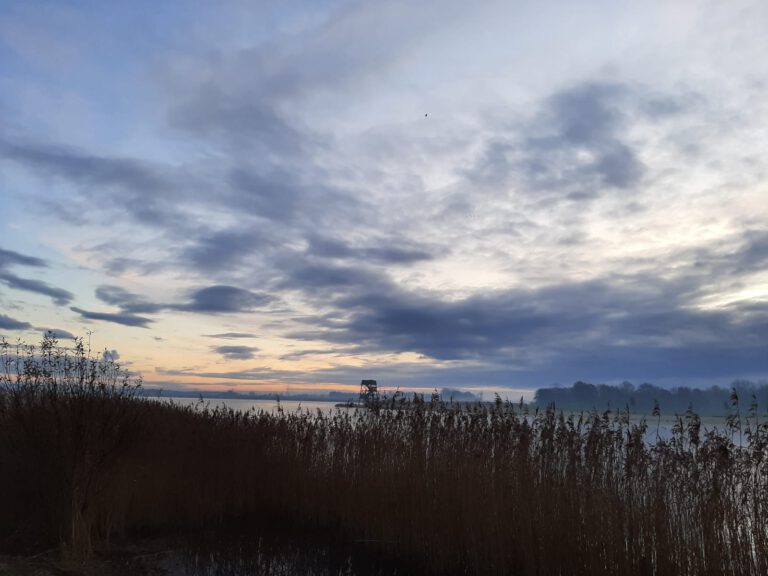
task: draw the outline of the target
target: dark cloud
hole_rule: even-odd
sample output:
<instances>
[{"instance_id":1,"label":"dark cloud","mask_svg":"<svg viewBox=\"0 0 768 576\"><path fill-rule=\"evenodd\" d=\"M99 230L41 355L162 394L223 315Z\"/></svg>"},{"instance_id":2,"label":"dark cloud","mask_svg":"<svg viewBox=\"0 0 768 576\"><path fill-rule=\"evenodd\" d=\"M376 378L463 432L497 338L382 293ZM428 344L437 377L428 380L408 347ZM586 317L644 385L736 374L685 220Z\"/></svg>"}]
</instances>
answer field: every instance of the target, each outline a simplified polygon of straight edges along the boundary
<instances>
[{"instance_id":1,"label":"dark cloud","mask_svg":"<svg viewBox=\"0 0 768 576\"><path fill-rule=\"evenodd\" d=\"M251 333L227 332L228 333L213 334L209 334L201 335L204 337L222 339L241 339L256 338L257 336Z\"/></svg>"},{"instance_id":2,"label":"dark cloud","mask_svg":"<svg viewBox=\"0 0 768 576\"><path fill-rule=\"evenodd\" d=\"M624 141L624 132L628 123L626 109L632 104L628 87L609 83L587 83L574 86L555 94L548 100L542 113L529 127L522 144L524 152L521 167L525 169L530 185L563 191L574 197L591 197L599 195L605 188L628 189L638 184L645 171L634 150Z\"/></svg>"},{"instance_id":3,"label":"dark cloud","mask_svg":"<svg viewBox=\"0 0 768 576\"><path fill-rule=\"evenodd\" d=\"M0 268L9 267L13 265L41 267L47 267L47 263L42 259L21 254L17 252L0 248Z\"/></svg>"},{"instance_id":4,"label":"dark cloud","mask_svg":"<svg viewBox=\"0 0 768 576\"><path fill-rule=\"evenodd\" d=\"M126 159L117 159L97 156L81 152L69 147L60 146L5 144L0 149L4 157L32 165L35 168L79 182L99 185L128 184L135 188L156 189L165 185L164 181L138 161Z\"/></svg>"},{"instance_id":5,"label":"dark cloud","mask_svg":"<svg viewBox=\"0 0 768 576\"><path fill-rule=\"evenodd\" d=\"M95 296L103 302L113 305L121 306L133 304L138 298L138 296L118 286L102 285L95 289Z\"/></svg>"},{"instance_id":6,"label":"dark cloud","mask_svg":"<svg viewBox=\"0 0 768 576\"><path fill-rule=\"evenodd\" d=\"M613 188L628 189L638 183L645 169L637 158L635 153L629 146L616 143L612 148L601 153L587 170L593 170L601 176L603 183Z\"/></svg>"},{"instance_id":7,"label":"dark cloud","mask_svg":"<svg viewBox=\"0 0 768 576\"><path fill-rule=\"evenodd\" d=\"M95 155L70 147L38 143L20 144L4 144L0 141L0 156L25 166L36 175L44 175L57 178L76 186L78 193L91 200L98 200L98 205L88 204L88 211L119 208L123 213L132 215L139 223L161 225L171 222L176 211L170 202L176 195L176 190L184 189L171 175L145 162L129 158L119 158ZM66 201L72 203L77 201L71 198Z\"/></svg>"},{"instance_id":8,"label":"dark cloud","mask_svg":"<svg viewBox=\"0 0 768 576\"><path fill-rule=\"evenodd\" d=\"M117 286L105 285L101 285L95 290L95 294L98 299L107 304L113 305L118 307L124 312L132 314L149 314L158 312L167 306L148 302L138 295Z\"/></svg>"},{"instance_id":9,"label":"dark cloud","mask_svg":"<svg viewBox=\"0 0 768 576\"><path fill-rule=\"evenodd\" d=\"M119 276L129 271L144 275L157 271L163 267L162 263L146 261L135 258L117 257L107 258L103 263L104 270L110 275L115 276Z\"/></svg>"},{"instance_id":10,"label":"dark cloud","mask_svg":"<svg viewBox=\"0 0 768 576\"><path fill-rule=\"evenodd\" d=\"M758 231L752 230L744 233L744 242L738 253L738 260L741 272L749 272L754 271L768 267L768 231L762 230Z\"/></svg>"},{"instance_id":11,"label":"dark cloud","mask_svg":"<svg viewBox=\"0 0 768 576\"><path fill-rule=\"evenodd\" d=\"M334 347L330 349L303 349L280 355L280 360L299 360L309 356L320 356L329 355L340 356L347 352L355 353L355 349L351 348L346 350L334 345Z\"/></svg>"},{"instance_id":12,"label":"dark cloud","mask_svg":"<svg viewBox=\"0 0 768 576\"><path fill-rule=\"evenodd\" d=\"M362 267L331 263L314 263L302 258L298 258L281 263L286 274L279 283L282 288L301 290L305 295L320 296L324 298L335 297L357 289L370 290L395 290L394 285L388 276L378 271Z\"/></svg>"},{"instance_id":13,"label":"dark cloud","mask_svg":"<svg viewBox=\"0 0 768 576\"><path fill-rule=\"evenodd\" d=\"M315 222L305 225L293 222L290 229L291 235L285 236L289 229L281 225L260 226L257 230L232 229L203 235L182 251L181 259L196 270L208 274L227 274L242 270L245 265L262 269L267 277L278 275L283 268L304 269L308 266L313 267L315 272L325 268L331 274L334 266L409 265L434 259L438 249L421 247L401 236L370 235L364 245L354 245L347 240L332 237L331 232L337 226L329 226L327 232L321 235L316 232L320 222ZM344 205L351 210L355 210L343 200L323 202L313 199L319 205L304 204L303 209L320 219L325 212L338 210L345 215ZM305 238L306 247L303 251L300 247ZM293 218L287 213L279 217Z\"/></svg>"},{"instance_id":14,"label":"dark cloud","mask_svg":"<svg viewBox=\"0 0 768 576\"><path fill-rule=\"evenodd\" d=\"M250 214L262 217L269 220L284 221L293 220L297 211L301 206L301 188L289 174L271 174L265 175L251 168L239 167L232 171L229 177L229 183L232 189L236 194L235 200L238 207Z\"/></svg>"},{"instance_id":15,"label":"dark cloud","mask_svg":"<svg viewBox=\"0 0 768 576\"><path fill-rule=\"evenodd\" d=\"M588 378L659 377L666 371L670 376L687 371L697 376L759 373L768 370L768 358L763 343L768 340L768 307L744 302L728 309L702 310L688 304L700 282L697 277L648 283L641 277L618 276L598 281L562 284L531 290L506 290L450 301L436 294L411 292L388 285L360 284L332 298L336 312L306 321L314 327L290 334L293 338L351 347L358 352L412 352L441 361L476 361L505 366L510 371L533 378L555 377L567 380L569 368ZM655 361L648 360L653 350L658 355ZM640 350L636 359L631 358L634 349ZM680 372L672 366L680 360Z\"/></svg>"},{"instance_id":16,"label":"dark cloud","mask_svg":"<svg viewBox=\"0 0 768 576\"><path fill-rule=\"evenodd\" d=\"M70 307L71 310L79 314L85 319L110 322L127 326L136 327L148 328L148 324L154 322L151 319L128 313L102 313L84 310L77 307Z\"/></svg>"},{"instance_id":17,"label":"dark cloud","mask_svg":"<svg viewBox=\"0 0 768 576\"><path fill-rule=\"evenodd\" d=\"M234 268L242 263L244 258L260 249L265 241L262 235L257 232L249 231L226 230L204 235L198 239L196 243L184 249L181 255L182 259L188 262L196 269L205 272L220 271Z\"/></svg>"},{"instance_id":18,"label":"dark cloud","mask_svg":"<svg viewBox=\"0 0 768 576\"><path fill-rule=\"evenodd\" d=\"M203 313L228 313L249 312L268 305L275 301L274 297L268 294L254 292L231 286L217 285L197 290L191 293L189 303L168 307L178 310Z\"/></svg>"},{"instance_id":19,"label":"dark cloud","mask_svg":"<svg viewBox=\"0 0 768 576\"><path fill-rule=\"evenodd\" d=\"M623 125L624 119L622 108L628 90L625 86L613 83L588 82L573 86L552 95L545 106L544 113L549 128L553 129L557 138L570 145L600 145L605 142L613 140L618 129Z\"/></svg>"},{"instance_id":20,"label":"dark cloud","mask_svg":"<svg viewBox=\"0 0 768 576\"><path fill-rule=\"evenodd\" d=\"M357 260L362 262L384 264L409 264L433 259L434 255L425 250L412 245L404 239L383 239L379 241L380 246L374 246L355 247L346 242L333 238L316 236L310 239L308 253L313 256L328 258L348 260Z\"/></svg>"},{"instance_id":21,"label":"dark cloud","mask_svg":"<svg viewBox=\"0 0 768 576\"><path fill-rule=\"evenodd\" d=\"M0 329L11 330L26 330L32 328L32 325L26 322L16 320L4 314L0 314Z\"/></svg>"},{"instance_id":22,"label":"dark cloud","mask_svg":"<svg viewBox=\"0 0 768 576\"><path fill-rule=\"evenodd\" d=\"M224 86L207 83L198 86L193 93L171 109L168 116L170 125L174 128L242 149L258 150L271 155L283 154L294 155L299 154L304 150L305 138L292 125L269 99L255 90L248 90L239 93Z\"/></svg>"},{"instance_id":23,"label":"dark cloud","mask_svg":"<svg viewBox=\"0 0 768 576\"><path fill-rule=\"evenodd\" d=\"M48 296L58 305L66 305L73 300L74 296L71 292L63 289L54 287L42 281L31 279L21 278L11 273L0 270L0 282L11 288L30 292Z\"/></svg>"},{"instance_id":24,"label":"dark cloud","mask_svg":"<svg viewBox=\"0 0 768 576\"><path fill-rule=\"evenodd\" d=\"M458 302L442 301L435 295L423 295L404 292L379 293L376 286L371 286L368 293L353 292L340 303L343 312L337 316L321 320L323 330L292 334L294 337L356 345L368 350L422 353L433 358L445 360L489 355L515 345L523 346L558 329L562 330L566 320L559 315L574 316L574 311L552 309L543 302L537 302L524 292L472 297ZM581 317L585 323L588 317Z\"/></svg>"},{"instance_id":25,"label":"dark cloud","mask_svg":"<svg viewBox=\"0 0 768 576\"><path fill-rule=\"evenodd\" d=\"M13 289L31 292L48 296L58 305L66 305L75 297L72 293L66 290L54 287L40 280L30 279L20 277L6 270L7 267L16 266L47 267L47 263L43 260L39 258L28 256L9 250L0 249L0 282Z\"/></svg>"},{"instance_id":26,"label":"dark cloud","mask_svg":"<svg viewBox=\"0 0 768 576\"><path fill-rule=\"evenodd\" d=\"M297 234L307 235L319 229L332 228L340 223L356 222L359 226L364 220L364 207L358 199L348 192L327 184L328 175L313 166L309 158L298 158L286 168L253 166L247 161L240 160L228 173L226 178L227 190L223 199L229 207L241 214L256 218L259 227L247 231L248 236L260 238L262 246L267 238L274 243L280 239L294 240Z\"/></svg>"},{"instance_id":27,"label":"dark cloud","mask_svg":"<svg viewBox=\"0 0 768 576\"><path fill-rule=\"evenodd\" d=\"M575 200L591 199L613 190L633 190L640 184L647 171L633 145L626 136L634 115L643 115L648 119L661 119L683 111L682 105L673 106L674 100L645 94L642 88L607 82L586 82L571 86L551 95L532 118L515 127L508 127L505 133L496 133L488 142L483 153L473 168L467 172L468 181L489 186L507 186L511 179L518 179L523 188L521 192L537 197L552 193ZM660 113L662 102L665 113Z\"/></svg>"},{"instance_id":28,"label":"dark cloud","mask_svg":"<svg viewBox=\"0 0 768 576\"><path fill-rule=\"evenodd\" d=\"M232 360L241 360L252 359L259 348L248 346L216 346L211 348L226 358Z\"/></svg>"},{"instance_id":29,"label":"dark cloud","mask_svg":"<svg viewBox=\"0 0 768 576\"><path fill-rule=\"evenodd\" d=\"M37 328L42 331L43 335L50 335L54 338L61 340L74 340L77 338L75 335L68 331L60 329L46 328Z\"/></svg>"},{"instance_id":30,"label":"dark cloud","mask_svg":"<svg viewBox=\"0 0 768 576\"><path fill-rule=\"evenodd\" d=\"M189 301L185 303L154 303L146 301L140 296L117 286L103 285L97 288L95 292L96 296L105 303L119 307L122 313L129 316L137 314L153 314L165 310L183 311L201 313L227 313L248 312L267 305L275 301L274 297L264 293L259 293L231 286L217 285L195 290L189 296Z\"/></svg>"}]
</instances>

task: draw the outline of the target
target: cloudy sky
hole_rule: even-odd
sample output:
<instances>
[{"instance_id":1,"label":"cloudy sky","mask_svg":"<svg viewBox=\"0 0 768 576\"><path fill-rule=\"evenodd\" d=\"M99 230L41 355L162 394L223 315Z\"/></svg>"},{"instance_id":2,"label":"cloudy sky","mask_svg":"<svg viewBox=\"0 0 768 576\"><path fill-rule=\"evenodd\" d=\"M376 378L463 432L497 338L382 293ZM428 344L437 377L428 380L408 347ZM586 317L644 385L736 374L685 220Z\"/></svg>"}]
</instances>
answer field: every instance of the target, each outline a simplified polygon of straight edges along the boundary
<instances>
[{"instance_id":1,"label":"cloudy sky","mask_svg":"<svg viewBox=\"0 0 768 576\"><path fill-rule=\"evenodd\" d=\"M0 335L35 342L43 329L55 329L61 337L90 335L95 348L109 348L151 385L268 390L341 388L372 377L385 386L525 389L578 381L706 385L768 375L768 2L755 1L433 1L264 2L2 2L0 21Z\"/></svg>"}]
</instances>

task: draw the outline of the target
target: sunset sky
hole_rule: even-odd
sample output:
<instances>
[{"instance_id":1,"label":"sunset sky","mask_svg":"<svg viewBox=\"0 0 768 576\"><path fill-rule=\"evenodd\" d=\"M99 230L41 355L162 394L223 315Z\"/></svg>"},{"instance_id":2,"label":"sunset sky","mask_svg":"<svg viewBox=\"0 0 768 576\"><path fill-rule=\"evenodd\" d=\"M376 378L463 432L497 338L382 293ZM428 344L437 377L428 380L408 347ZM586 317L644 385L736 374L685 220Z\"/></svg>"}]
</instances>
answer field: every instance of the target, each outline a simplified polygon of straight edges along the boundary
<instances>
[{"instance_id":1,"label":"sunset sky","mask_svg":"<svg viewBox=\"0 0 768 576\"><path fill-rule=\"evenodd\" d=\"M361 378L374 378L387 387L518 391L577 381L727 386L734 378L768 379L768 1L438 1L280 2L1 2L0 7L0 336L36 343L46 328L63 337L90 335L93 348L109 350L149 385L296 392L358 385Z\"/></svg>"}]
</instances>

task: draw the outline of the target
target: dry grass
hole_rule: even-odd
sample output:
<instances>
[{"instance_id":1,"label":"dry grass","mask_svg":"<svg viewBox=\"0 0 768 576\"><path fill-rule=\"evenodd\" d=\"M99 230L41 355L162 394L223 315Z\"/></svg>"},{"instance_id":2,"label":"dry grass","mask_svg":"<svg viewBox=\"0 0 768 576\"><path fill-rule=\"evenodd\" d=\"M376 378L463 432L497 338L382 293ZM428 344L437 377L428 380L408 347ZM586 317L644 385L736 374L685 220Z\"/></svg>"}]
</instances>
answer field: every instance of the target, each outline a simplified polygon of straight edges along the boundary
<instances>
[{"instance_id":1,"label":"dry grass","mask_svg":"<svg viewBox=\"0 0 768 576\"><path fill-rule=\"evenodd\" d=\"M699 417L691 412L679 417L671 439L647 443L647 424L631 424L627 414L592 413L567 417L551 408L528 415L524 408L506 403L468 408L441 402L417 402L378 410L331 414L274 414L179 406L134 397L135 387L112 362L90 360L82 345L67 353L47 339L40 350L4 346L5 373L0 401L0 530L1 546L10 551L59 545L71 556L84 556L113 537L150 531L221 525L234 517L244 521L267 514L322 529L345 540L373 540L384 551L440 574L628 574L768 574L768 426L759 420L756 405L741 415L736 398L727 430L702 432Z\"/></svg>"}]
</instances>

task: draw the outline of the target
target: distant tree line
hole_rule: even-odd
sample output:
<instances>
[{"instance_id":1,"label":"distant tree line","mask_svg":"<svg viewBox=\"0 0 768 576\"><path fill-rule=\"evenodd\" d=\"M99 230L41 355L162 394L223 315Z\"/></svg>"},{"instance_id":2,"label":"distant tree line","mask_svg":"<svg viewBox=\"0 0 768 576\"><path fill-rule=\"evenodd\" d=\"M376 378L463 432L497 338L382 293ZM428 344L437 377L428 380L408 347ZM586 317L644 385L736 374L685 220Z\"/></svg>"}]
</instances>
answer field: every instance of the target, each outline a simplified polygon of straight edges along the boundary
<instances>
[{"instance_id":1,"label":"distant tree line","mask_svg":"<svg viewBox=\"0 0 768 576\"><path fill-rule=\"evenodd\" d=\"M646 382L638 386L626 381L619 385L594 384L579 381L568 387L539 388L535 394L535 404L541 408L553 404L559 409L576 410L613 410L629 408L631 412L651 413L657 404L663 413L682 413L690 407L700 414L723 415L732 409L734 390L741 410L747 410L756 402L759 411L763 413L768 409L768 382L757 383L746 380L736 380L728 387L713 386L707 389L686 387L663 388Z\"/></svg>"}]
</instances>

